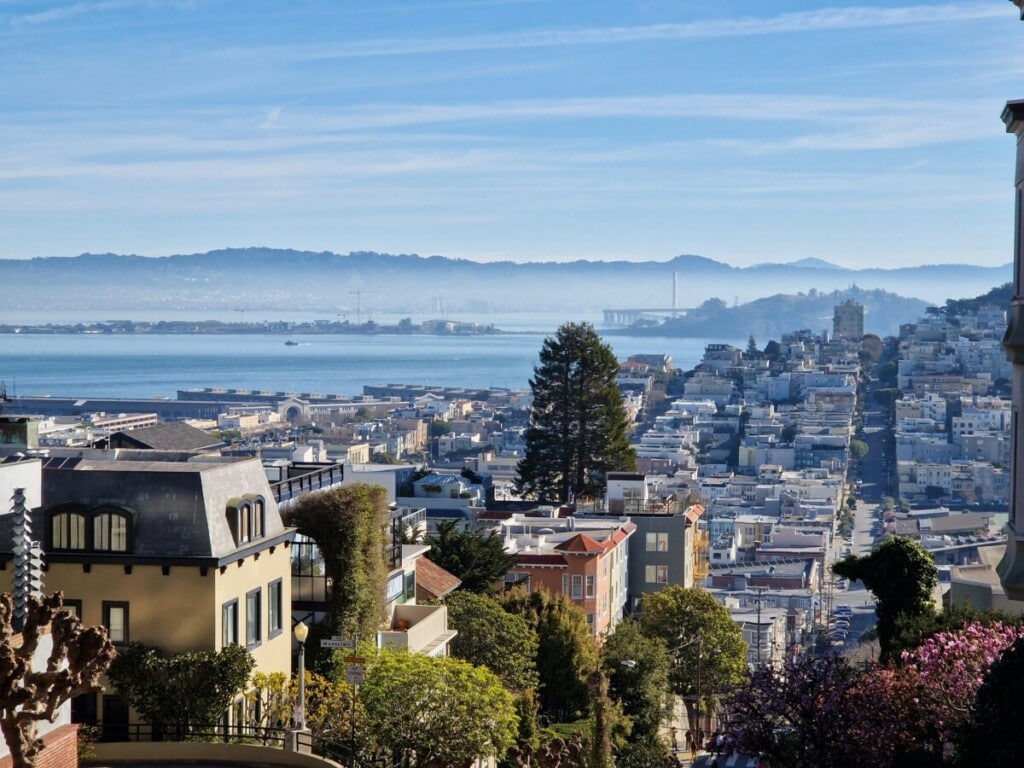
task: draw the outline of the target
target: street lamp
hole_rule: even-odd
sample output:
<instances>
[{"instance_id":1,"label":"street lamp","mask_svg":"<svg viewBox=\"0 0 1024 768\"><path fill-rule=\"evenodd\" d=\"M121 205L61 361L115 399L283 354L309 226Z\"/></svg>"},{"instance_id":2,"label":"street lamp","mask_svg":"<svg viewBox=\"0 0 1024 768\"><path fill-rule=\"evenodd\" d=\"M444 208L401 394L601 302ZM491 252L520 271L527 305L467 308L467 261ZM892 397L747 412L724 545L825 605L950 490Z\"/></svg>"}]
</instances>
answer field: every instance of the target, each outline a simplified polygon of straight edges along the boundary
<instances>
[{"instance_id":1,"label":"street lamp","mask_svg":"<svg viewBox=\"0 0 1024 768\"><path fill-rule=\"evenodd\" d=\"M294 637L299 642L298 663L298 702L295 715L295 727L299 730L305 730L305 685L304 674L305 670L304 649L305 642L308 636L309 628L304 622L300 621L294 628Z\"/></svg>"}]
</instances>

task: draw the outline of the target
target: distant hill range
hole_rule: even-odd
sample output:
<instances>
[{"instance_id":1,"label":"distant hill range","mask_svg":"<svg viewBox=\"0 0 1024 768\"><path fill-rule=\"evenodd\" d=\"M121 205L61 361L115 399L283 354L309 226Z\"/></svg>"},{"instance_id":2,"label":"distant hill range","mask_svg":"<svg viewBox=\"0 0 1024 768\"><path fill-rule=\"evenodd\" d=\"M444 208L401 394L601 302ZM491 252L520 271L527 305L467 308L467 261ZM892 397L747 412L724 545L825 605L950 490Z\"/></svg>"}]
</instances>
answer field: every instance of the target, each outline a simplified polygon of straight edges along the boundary
<instances>
[{"instance_id":1,"label":"distant hill range","mask_svg":"<svg viewBox=\"0 0 1024 768\"><path fill-rule=\"evenodd\" d=\"M441 304L449 311L509 311L594 310L631 307L672 308L673 275L677 278L678 307L692 309L715 297L732 306L778 295L880 290L932 304L979 295L1012 279L1012 266L931 265L905 268L849 270L818 259L738 268L700 256L683 255L664 262L591 261L518 263L506 262L480 263L462 259L355 252L346 255L263 248L217 250L199 254L150 257L99 254L0 261L0 277L6 310L106 310L115 318L120 310L221 310L241 307L321 310L329 314L355 308L359 292L365 309L371 305L377 312L426 313ZM831 316L831 308L809 311ZM810 327L828 327L821 319ZM869 308L869 318L881 310Z\"/></svg>"},{"instance_id":2,"label":"distant hill range","mask_svg":"<svg viewBox=\"0 0 1024 768\"><path fill-rule=\"evenodd\" d=\"M902 297L884 290L866 290L855 287L847 290L824 293L813 289L807 293L779 294L732 306L719 299L711 299L682 316L657 324L639 324L630 328L601 331L606 335L645 335L660 336L741 338L752 335L761 347L768 340L781 338L783 334L802 329L817 333L823 331L832 332L833 311L836 304L851 299L861 304L865 310L865 332L876 334L883 337L897 335L901 324L912 322L923 316L931 305L918 299Z\"/></svg>"}]
</instances>

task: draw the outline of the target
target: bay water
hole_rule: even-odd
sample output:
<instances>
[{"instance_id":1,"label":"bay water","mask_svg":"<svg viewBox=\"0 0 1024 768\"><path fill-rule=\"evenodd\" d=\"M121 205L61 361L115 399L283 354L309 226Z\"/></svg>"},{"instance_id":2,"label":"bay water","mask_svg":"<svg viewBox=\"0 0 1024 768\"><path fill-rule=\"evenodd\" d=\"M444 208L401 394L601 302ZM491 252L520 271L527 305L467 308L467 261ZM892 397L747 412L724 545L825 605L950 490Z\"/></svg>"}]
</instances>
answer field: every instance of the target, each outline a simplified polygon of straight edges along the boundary
<instances>
[{"instance_id":1,"label":"bay water","mask_svg":"<svg viewBox=\"0 0 1024 768\"><path fill-rule=\"evenodd\" d=\"M10 395L36 395L131 398L174 397L177 390L194 387L242 388L330 394L361 394L364 384L398 383L443 386L527 388L543 341L565 320L587 320L600 330L600 314L573 318L556 315L489 315L447 318L490 325L512 332L494 335L448 336L420 335L291 335L250 333L225 335L0 334L0 378ZM676 367L690 369L701 359L706 343L723 342L745 347L746 340L614 336L604 337L621 361L633 353L670 354ZM127 313L86 317L79 313L58 317L48 314L45 323L85 322L126 317ZM187 319L240 322L239 313L191 313ZM165 311L154 317L129 316L133 321L185 319ZM244 321L281 320L281 312L262 318L247 311ZM374 316L376 323L396 323L398 318ZM12 322L11 318L0 315L0 322ZM22 315L19 322L34 323ZM296 322L309 318L287 317Z\"/></svg>"}]
</instances>

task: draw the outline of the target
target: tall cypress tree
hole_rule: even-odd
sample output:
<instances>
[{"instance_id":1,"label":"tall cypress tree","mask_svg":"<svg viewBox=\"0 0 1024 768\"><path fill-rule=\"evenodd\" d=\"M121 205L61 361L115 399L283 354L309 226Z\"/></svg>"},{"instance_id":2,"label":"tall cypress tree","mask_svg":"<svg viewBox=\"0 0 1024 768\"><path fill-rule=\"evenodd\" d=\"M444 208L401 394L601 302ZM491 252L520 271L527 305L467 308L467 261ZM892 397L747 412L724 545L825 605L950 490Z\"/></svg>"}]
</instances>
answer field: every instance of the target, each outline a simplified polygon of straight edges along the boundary
<instances>
[{"instance_id":1,"label":"tall cypress tree","mask_svg":"<svg viewBox=\"0 0 1024 768\"><path fill-rule=\"evenodd\" d=\"M636 465L635 452L629 443L627 417L616 382L619 366L612 349L602 342L592 325L585 323L566 323L542 344L538 365L530 382L533 398L531 425L526 433L526 454L518 466L517 493L549 501L565 502L575 495L594 495L604 490L606 473L610 471L633 471Z\"/></svg>"}]
</instances>

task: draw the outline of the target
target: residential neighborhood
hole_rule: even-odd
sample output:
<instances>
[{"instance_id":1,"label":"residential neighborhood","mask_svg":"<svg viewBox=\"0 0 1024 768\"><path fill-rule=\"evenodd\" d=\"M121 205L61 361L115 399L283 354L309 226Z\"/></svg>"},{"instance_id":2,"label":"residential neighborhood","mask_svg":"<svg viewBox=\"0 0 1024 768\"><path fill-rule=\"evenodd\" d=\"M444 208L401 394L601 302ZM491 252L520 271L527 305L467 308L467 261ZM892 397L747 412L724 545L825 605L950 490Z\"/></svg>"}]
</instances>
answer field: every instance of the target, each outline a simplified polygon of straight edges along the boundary
<instances>
[{"instance_id":1,"label":"residential neighborhood","mask_svg":"<svg viewBox=\"0 0 1024 768\"><path fill-rule=\"evenodd\" d=\"M136 641L175 653L243 646L259 674L292 676L301 647L292 628L328 624L337 594L318 541L288 522L304 498L346 487L375 486L390 509L380 527L386 566L381 621L370 641L374 647L444 657L459 632L449 625L445 599L459 590L460 578L429 560L431 537L441 528L496 539L511 563L494 589L540 591L578 607L598 648L626 618L641 616L645 598L670 587L705 591L727 612L744 642L747 668L781 668L789 661L826 650L863 655L862 635L870 629L871 593L832 574L832 564L891 535L916 540L934 557L945 593L967 605L1005 608L992 567L1006 543L1001 531L1009 490L1010 405L1006 397L1007 363L997 363L1001 314L989 304L964 313L936 312L885 341L865 334L863 309L849 300L836 307L832 332L794 331L762 348L709 344L696 370L677 372L668 356L638 355L620 362L617 380L636 453L636 471L606 473L602 492L553 503L520 498L514 488L528 435L530 392L371 385L357 398L232 390L179 391L181 408L224 409L213 418L166 420L156 412L72 412L67 402L54 400L37 414L1 415L4 439L0 478L9 495L21 493L41 544L41 582L85 623L105 626L116 648ZM75 723L101 727L104 740L145 739L145 719L110 685L104 692L75 697L68 715ZM264 718L256 699L240 689L216 727L241 732ZM0 515L5 569L15 562L17 515ZM28 398L16 404L18 411L42 405Z\"/></svg>"}]
</instances>

